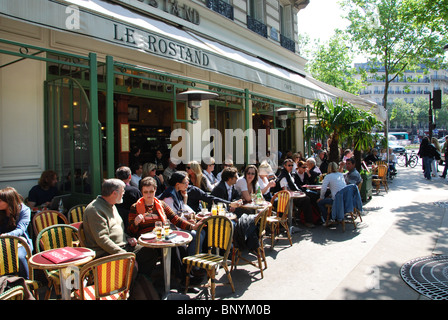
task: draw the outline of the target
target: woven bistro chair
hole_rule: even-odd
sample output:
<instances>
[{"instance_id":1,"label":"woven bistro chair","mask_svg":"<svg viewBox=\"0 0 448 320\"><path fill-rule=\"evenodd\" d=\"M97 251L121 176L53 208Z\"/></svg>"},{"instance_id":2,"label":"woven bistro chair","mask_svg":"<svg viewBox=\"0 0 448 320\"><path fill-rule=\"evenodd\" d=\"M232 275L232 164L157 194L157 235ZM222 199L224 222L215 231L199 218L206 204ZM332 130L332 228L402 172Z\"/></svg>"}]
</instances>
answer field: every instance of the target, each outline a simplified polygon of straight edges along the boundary
<instances>
[{"instance_id":1,"label":"woven bistro chair","mask_svg":"<svg viewBox=\"0 0 448 320\"><path fill-rule=\"evenodd\" d=\"M30 247L26 241L19 237L8 235L0 236L0 255L1 259L0 268L0 276L11 275L19 275L19 244L25 248L27 255L27 260L31 257L32 253ZM36 299L38 299L38 289L43 285L38 281L34 281L34 274L33 270L29 266L30 274L30 279L25 279L25 282L33 294Z\"/></svg>"},{"instance_id":2,"label":"woven bistro chair","mask_svg":"<svg viewBox=\"0 0 448 320\"><path fill-rule=\"evenodd\" d=\"M68 212L68 220L70 224L73 223L82 222L83 220L83 216L85 209L87 205L85 204L80 204L72 207Z\"/></svg>"},{"instance_id":3,"label":"woven bistro chair","mask_svg":"<svg viewBox=\"0 0 448 320\"><path fill-rule=\"evenodd\" d=\"M206 270L208 278L210 281L211 296L214 301L215 297L215 277L219 266L222 266L226 273L233 293L235 290L227 263L227 259L231 248L233 236L233 225L229 218L218 215L216 216L212 216L204 220L203 223L197 231L197 235L201 233L204 226L207 226L207 241L208 253L200 253L199 237L196 238L196 254L191 256L184 257L182 261L186 266L186 285L185 292L189 291L188 290L190 280L189 275L193 267L198 267ZM222 250L224 254L220 254Z\"/></svg>"},{"instance_id":4,"label":"woven bistro chair","mask_svg":"<svg viewBox=\"0 0 448 320\"><path fill-rule=\"evenodd\" d=\"M37 237L36 242L37 246L36 247L37 252L53 249L67 247L74 247L75 243L78 239L77 229L69 225L59 224L57 225L49 226L41 231ZM60 289L60 283L59 270L44 270L45 275L48 281L48 288L45 297L46 300L49 299L53 288L54 288L56 294L59 295L61 294Z\"/></svg>"},{"instance_id":5,"label":"woven bistro chair","mask_svg":"<svg viewBox=\"0 0 448 320\"><path fill-rule=\"evenodd\" d=\"M0 294L0 300L24 300L25 291L23 286L16 286L6 290Z\"/></svg>"},{"instance_id":6,"label":"woven bistro chair","mask_svg":"<svg viewBox=\"0 0 448 320\"><path fill-rule=\"evenodd\" d=\"M79 282L79 290L75 291L75 296L82 300L126 300L128 297L136 258L134 253L119 253L96 259L83 266L80 271ZM93 284L87 285L84 284L87 283L86 278L92 279L91 278L93 272Z\"/></svg>"},{"instance_id":7,"label":"woven bistro chair","mask_svg":"<svg viewBox=\"0 0 448 320\"><path fill-rule=\"evenodd\" d=\"M372 178L372 181L376 188L376 191L378 195L380 191L380 186L382 185L387 194L388 190L387 175L388 169L386 165L380 164L382 165L378 165L377 172L377 178Z\"/></svg>"},{"instance_id":8,"label":"woven bistro chair","mask_svg":"<svg viewBox=\"0 0 448 320\"><path fill-rule=\"evenodd\" d=\"M274 194L273 198L271 199L271 203L274 208L275 201L277 200L276 216L272 215L267 217L267 223L270 227L271 231L271 249L274 249L275 239L283 239L276 236L280 235L280 225L286 230L289 242L292 247L292 240L289 228L288 221L288 217L290 205L290 194L288 190L283 190Z\"/></svg>"},{"instance_id":9,"label":"woven bistro chair","mask_svg":"<svg viewBox=\"0 0 448 320\"><path fill-rule=\"evenodd\" d=\"M54 210L44 210L34 215L32 221L34 234L37 235L45 228L52 225L61 224L59 223L65 224L69 224L68 220L63 214L58 211ZM36 247L38 247L38 245L36 242Z\"/></svg>"},{"instance_id":10,"label":"woven bistro chair","mask_svg":"<svg viewBox=\"0 0 448 320\"><path fill-rule=\"evenodd\" d=\"M264 269L267 269L267 264L264 247L263 239L265 235L265 230L267 222L267 217L271 215L272 206L268 206L259 213L255 219L255 223L258 228L258 235L259 245L255 253L257 257L258 265L246 258L241 255L241 250L234 245L232 255L232 266L231 271L238 265L239 259L241 259L247 262L256 267L260 269L261 278L264 277L263 273L263 269L262 262L264 262Z\"/></svg>"}]
</instances>

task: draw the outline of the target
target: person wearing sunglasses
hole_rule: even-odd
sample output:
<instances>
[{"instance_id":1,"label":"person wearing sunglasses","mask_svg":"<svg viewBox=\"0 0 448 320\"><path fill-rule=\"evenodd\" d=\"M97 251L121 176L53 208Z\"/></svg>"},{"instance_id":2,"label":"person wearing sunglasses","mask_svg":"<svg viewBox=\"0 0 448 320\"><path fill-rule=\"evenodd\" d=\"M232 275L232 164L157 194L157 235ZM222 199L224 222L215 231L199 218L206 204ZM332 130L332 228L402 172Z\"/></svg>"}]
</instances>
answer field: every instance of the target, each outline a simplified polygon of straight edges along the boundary
<instances>
[{"instance_id":1,"label":"person wearing sunglasses","mask_svg":"<svg viewBox=\"0 0 448 320\"><path fill-rule=\"evenodd\" d=\"M280 173L276 181L276 185L274 193L281 190L296 191L301 191L301 189L296 185L294 175L292 172L294 164L293 159L286 159L283 163L283 168ZM305 197L299 198L294 198L294 206L297 211L292 213L298 221L300 211L301 212L302 210L305 218L305 226L311 228L315 226L312 222L312 214L311 199L307 194Z\"/></svg>"}]
</instances>

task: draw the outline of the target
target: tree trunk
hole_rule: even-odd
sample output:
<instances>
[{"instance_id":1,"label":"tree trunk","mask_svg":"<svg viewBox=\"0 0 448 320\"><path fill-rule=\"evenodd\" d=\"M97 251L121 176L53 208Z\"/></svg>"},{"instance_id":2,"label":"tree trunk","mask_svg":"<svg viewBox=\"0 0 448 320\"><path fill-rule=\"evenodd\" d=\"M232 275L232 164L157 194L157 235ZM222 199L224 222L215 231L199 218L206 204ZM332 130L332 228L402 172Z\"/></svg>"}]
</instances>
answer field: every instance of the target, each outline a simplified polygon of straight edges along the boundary
<instances>
[{"instance_id":1,"label":"tree trunk","mask_svg":"<svg viewBox=\"0 0 448 320\"><path fill-rule=\"evenodd\" d=\"M329 145L330 150L329 155L329 162L334 162L339 163L339 148L338 144L339 136L337 133L333 133L331 138L330 147Z\"/></svg>"}]
</instances>

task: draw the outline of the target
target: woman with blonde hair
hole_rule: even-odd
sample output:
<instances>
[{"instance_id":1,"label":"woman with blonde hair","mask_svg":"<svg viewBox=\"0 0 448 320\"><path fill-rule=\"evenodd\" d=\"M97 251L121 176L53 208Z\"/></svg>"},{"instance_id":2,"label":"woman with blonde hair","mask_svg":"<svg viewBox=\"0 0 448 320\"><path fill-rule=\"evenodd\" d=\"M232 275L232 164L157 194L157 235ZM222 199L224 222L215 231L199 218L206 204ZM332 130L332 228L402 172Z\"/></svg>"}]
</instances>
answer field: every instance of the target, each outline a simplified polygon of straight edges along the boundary
<instances>
[{"instance_id":1,"label":"woman with blonde hair","mask_svg":"<svg viewBox=\"0 0 448 320\"><path fill-rule=\"evenodd\" d=\"M191 161L187 164L186 168L186 172L188 173L190 181L191 184L201 189L206 192L211 192L213 188L211 186L207 179L203 174L202 172L201 165L196 161Z\"/></svg>"},{"instance_id":2,"label":"woman with blonde hair","mask_svg":"<svg viewBox=\"0 0 448 320\"><path fill-rule=\"evenodd\" d=\"M165 186L162 174L158 175L156 174L157 170L157 165L153 163L144 163L142 167L142 176L140 181L139 188L141 191L141 180L146 177L151 177L156 181L157 185L156 192L156 196L160 195L165 189Z\"/></svg>"},{"instance_id":3,"label":"woman with blonde hair","mask_svg":"<svg viewBox=\"0 0 448 320\"><path fill-rule=\"evenodd\" d=\"M271 188L275 187L276 183L275 182L276 177L275 176L271 166L270 165L267 161L264 161L259 165L258 170L258 184L260 185L261 191L266 201L270 201L272 197L270 190Z\"/></svg>"},{"instance_id":4,"label":"woman with blonde hair","mask_svg":"<svg viewBox=\"0 0 448 320\"><path fill-rule=\"evenodd\" d=\"M31 211L29 207L24 204L22 196L12 187L7 187L0 190L0 235L7 235L21 237L27 242L31 250L33 250L32 242L27 232L27 229L31 219ZM19 276L29 280L29 272L25 248L19 246Z\"/></svg>"}]
</instances>

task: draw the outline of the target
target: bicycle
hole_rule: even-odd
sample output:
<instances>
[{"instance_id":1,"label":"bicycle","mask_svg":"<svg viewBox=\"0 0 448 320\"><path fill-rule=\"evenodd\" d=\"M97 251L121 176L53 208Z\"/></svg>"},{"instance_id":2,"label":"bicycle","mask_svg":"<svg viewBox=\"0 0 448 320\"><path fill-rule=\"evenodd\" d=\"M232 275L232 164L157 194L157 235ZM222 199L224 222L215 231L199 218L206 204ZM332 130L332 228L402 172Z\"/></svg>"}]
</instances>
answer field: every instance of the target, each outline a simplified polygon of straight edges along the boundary
<instances>
[{"instance_id":1,"label":"bicycle","mask_svg":"<svg viewBox=\"0 0 448 320\"><path fill-rule=\"evenodd\" d=\"M408 166L412 168L416 167L419 161L419 158L416 152L412 150L408 156L408 152L407 151L403 153L400 153L397 157L397 162L400 167Z\"/></svg>"}]
</instances>

